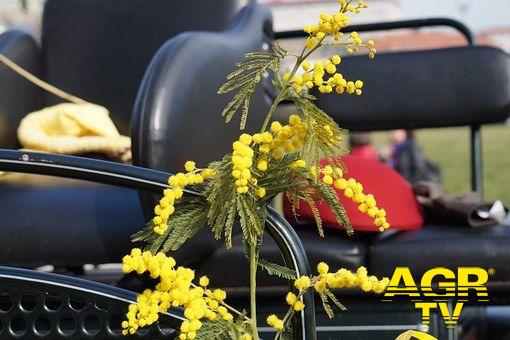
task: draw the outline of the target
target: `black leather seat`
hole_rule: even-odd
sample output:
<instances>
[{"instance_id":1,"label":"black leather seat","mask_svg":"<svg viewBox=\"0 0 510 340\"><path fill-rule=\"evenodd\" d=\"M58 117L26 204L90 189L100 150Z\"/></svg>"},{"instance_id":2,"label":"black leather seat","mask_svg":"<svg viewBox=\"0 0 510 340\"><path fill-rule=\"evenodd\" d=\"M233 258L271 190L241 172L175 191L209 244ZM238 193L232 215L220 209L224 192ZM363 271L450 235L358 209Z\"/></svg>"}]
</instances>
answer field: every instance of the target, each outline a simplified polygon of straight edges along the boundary
<instances>
[{"instance_id":1,"label":"black leather seat","mask_svg":"<svg viewBox=\"0 0 510 340\"><path fill-rule=\"evenodd\" d=\"M344 232L327 232L324 238L320 237L314 225L295 227L297 233L303 243L312 269L316 268L317 264L322 261L326 262L333 268L343 268L354 270L361 266L366 265L367 247L363 242L359 242L349 238ZM243 255L241 234L239 234L232 239L234 244L231 249L227 249L223 246L218 248L210 257L196 264L199 273L213 277L215 285L235 289L249 289L249 274L246 257ZM257 276L257 284L262 289L281 290L287 290L288 282L282 279L278 279L261 271ZM260 254L261 258L283 265L282 257L274 241L267 237L264 241ZM226 263L237 275L224 275Z\"/></svg>"},{"instance_id":2,"label":"black leather seat","mask_svg":"<svg viewBox=\"0 0 510 340\"><path fill-rule=\"evenodd\" d=\"M370 269L374 274L387 276L392 274L396 266L410 267L414 276L419 277L429 269L436 267L446 267L455 269L459 267L481 267L485 269L491 268L495 270L488 283L488 287L496 291L504 289L510 289L510 231L510 226L502 225L489 227L473 228L465 226L443 225L426 225L423 229L414 231L400 232L383 236L373 243L370 248Z\"/></svg>"},{"instance_id":3,"label":"black leather seat","mask_svg":"<svg viewBox=\"0 0 510 340\"><path fill-rule=\"evenodd\" d=\"M0 181L0 238L2 246L0 250L0 262L15 266L36 266L48 264L64 266L117 262L121 259L130 243L130 235L137 231L145 223L136 191L128 189L82 181L43 176L11 173L4 176Z\"/></svg>"},{"instance_id":4,"label":"black leather seat","mask_svg":"<svg viewBox=\"0 0 510 340\"><path fill-rule=\"evenodd\" d=\"M52 84L91 102L103 105L109 109L113 120L121 133L128 135L133 106L141 79L153 55L164 42L177 34L190 30L206 30L217 31L223 29L239 9L241 0L218 0L213 2L152 0L48 0L45 4L41 45L29 35L20 31L9 31L0 35L0 52L30 71ZM72 265L91 263L118 262L130 245L129 235L145 225L142 210L136 191L72 180L51 179L47 177L9 174L0 177L0 263L24 266L34 266L43 264ZM0 148L18 148L16 129L22 117L32 111L57 103L60 99L39 89L0 64Z\"/></svg>"},{"instance_id":5,"label":"black leather seat","mask_svg":"<svg viewBox=\"0 0 510 340\"><path fill-rule=\"evenodd\" d=\"M411 129L479 125L502 122L508 117L510 109L510 56L500 49L484 46L464 46L429 50L380 53L373 61L365 56L354 56L342 58L341 71L350 79L363 79L365 85L362 96L335 96L334 94L318 96L317 105L330 114L340 124L351 131L376 131L396 129Z\"/></svg>"}]
</instances>

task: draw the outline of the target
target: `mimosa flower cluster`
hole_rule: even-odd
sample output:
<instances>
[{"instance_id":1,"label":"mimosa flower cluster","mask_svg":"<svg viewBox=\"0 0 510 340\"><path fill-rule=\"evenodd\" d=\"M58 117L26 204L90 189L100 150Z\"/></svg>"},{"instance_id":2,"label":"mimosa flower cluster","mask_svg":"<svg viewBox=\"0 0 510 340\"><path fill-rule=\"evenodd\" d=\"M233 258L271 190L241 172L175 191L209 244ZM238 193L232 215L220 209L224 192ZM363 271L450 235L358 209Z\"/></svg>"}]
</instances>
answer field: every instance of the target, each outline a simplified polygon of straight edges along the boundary
<instances>
[{"instance_id":1,"label":"mimosa flower cluster","mask_svg":"<svg viewBox=\"0 0 510 340\"><path fill-rule=\"evenodd\" d=\"M377 207L377 202L372 194L365 194L363 191L364 189L362 184L358 182L353 178L344 178L342 169L338 167L333 167L329 165L319 169L311 166L310 173L312 177L316 178L320 175L322 175L322 182L338 190L343 192L343 195L358 204L358 210L374 219L374 223L381 232L390 228L390 224L386 218L386 211Z\"/></svg>"},{"instance_id":2,"label":"mimosa flower cluster","mask_svg":"<svg viewBox=\"0 0 510 340\"><path fill-rule=\"evenodd\" d=\"M273 122L269 131L252 135L244 133L239 137L238 141L233 143L232 166L232 175L234 179L238 194L246 194L251 187L260 199L266 195L266 189L258 186L257 174L254 171L259 173L259 175L267 171L270 158L281 159L284 155L298 150L301 146L306 136L307 126L298 115L291 115L289 119L289 124L284 126L278 122ZM254 159L256 155L256 166L254 166Z\"/></svg>"},{"instance_id":3,"label":"mimosa flower cluster","mask_svg":"<svg viewBox=\"0 0 510 340\"><path fill-rule=\"evenodd\" d=\"M270 146L272 156L277 159L281 159L286 154L291 153L299 149L302 145L305 139L307 130L307 124L301 120L301 118L297 115L291 115L289 118L289 123L283 127L279 122L272 122L270 129L274 135L274 139Z\"/></svg>"},{"instance_id":4,"label":"mimosa flower cluster","mask_svg":"<svg viewBox=\"0 0 510 340\"><path fill-rule=\"evenodd\" d=\"M363 290L365 292L373 292L377 294L383 293L390 281L387 277L380 280L374 276L369 276L365 267L359 267L355 273L345 269L341 269L333 273L329 273L329 267L326 263L322 262L317 265L318 275L312 277L306 276L301 276L294 281L294 286L297 290L298 294L289 292L286 297L286 301L290 308L282 320L274 314L267 317L267 324L274 328L277 332L281 332L284 328L287 321L292 317L294 313L302 310L306 307L301 300L302 295L309 289L312 288L319 294L324 294L327 290L331 295L330 291L346 288L355 288Z\"/></svg>"},{"instance_id":5,"label":"mimosa flower cluster","mask_svg":"<svg viewBox=\"0 0 510 340\"><path fill-rule=\"evenodd\" d=\"M362 290L365 292L373 292L377 294L383 293L389 282L389 278L384 278L380 280L375 276L369 276L366 268L362 266L360 267L354 272L345 269L341 269L334 273L329 273L329 267L326 263L322 262L318 264L317 268L319 275L313 279L315 292L323 293L326 289L333 290L347 288L357 288Z\"/></svg>"},{"instance_id":6,"label":"mimosa flower cluster","mask_svg":"<svg viewBox=\"0 0 510 340\"><path fill-rule=\"evenodd\" d=\"M304 88L310 89L317 87L320 93L331 93L334 89L337 94L343 94L344 92L351 94L361 95L362 93L363 82L359 80L355 81L349 81L345 79L342 74L337 72L337 67L341 62L342 58L338 55L334 55L334 56L323 61L316 61L313 65L307 61L303 62L301 66L304 72L303 74L297 75L290 79L292 73L286 72L283 77L283 80L292 84L295 91L299 93L303 91Z\"/></svg>"},{"instance_id":7,"label":"mimosa flower cluster","mask_svg":"<svg viewBox=\"0 0 510 340\"><path fill-rule=\"evenodd\" d=\"M154 255L148 251L144 252L136 248L123 258L123 273L135 272L140 275L148 273L150 277L159 281L154 291L148 289L138 296L136 304L130 305L127 315L127 320L122 322L123 334L135 334L138 328L153 324L159 318L158 314L167 311L170 306L184 308L184 316L188 319L181 324L179 339L195 339L198 330L202 327L202 320L214 321L220 318L230 323L234 320L233 316L222 303L226 297L225 291L219 289L213 290L208 289L209 280L206 276L199 278L199 285L192 284L196 274L193 270L183 267L176 267L176 262L172 257L168 257L161 252Z\"/></svg>"},{"instance_id":8,"label":"mimosa flower cluster","mask_svg":"<svg viewBox=\"0 0 510 340\"><path fill-rule=\"evenodd\" d=\"M175 212L174 203L182 197L185 187L189 185L201 184L205 180L214 176L214 171L210 169L197 170L194 162L188 160L185 164L185 169L188 173L178 173L175 175L169 177L168 183L171 188L165 189L163 192L163 196L154 209L155 216L152 221L154 225L154 232L162 236L167 230L169 217Z\"/></svg>"},{"instance_id":9,"label":"mimosa flower cluster","mask_svg":"<svg viewBox=\"0 0 510 340\"><path fill-rule=\"evenodd\" d=\"M305 45L310 51L310 53L324 45L336 45L345 47L346 51L350 54L358 52L360 46L368 49L370 58L374 58L376 52L374 40L369 40L365 44L357 32L351 32L342 41L338 41L346 35L340 31L349 25L349 18L346 13L350 12L357 13L368 6L362 0L358 1L357 5L353 5L350 1L339 0L340 6L339 11L331 15L324 13L321 14L317 25L308 25L304 27L304 31L309 34L309 38L306 40ZM351 94L362 95L363 82L359 80L351 81L344 78L342 73L337 72L337 67L341 62L341 56L335 55L329 59L315 62L313 66L309 61L305 60L301 63L301 67L305 72L301 74L296 74L297 69L285 73L283 79L286 83L292 85L293 89L299 94L306 90L316 87L320 93L331 93L334 91L338 94L346 93ZM333 39L332 43L325 41L329 36Z\"/></svg>"},{"instance_id":10,"label":"mimosa flower cluster","mask_svg":"<svg viewBox=\"0 0 510 340\"><path fill-rule=\"evenodd\" d=\"M235 180L235 184L237 188L237 194L244 194L248 192L249 186L248 188L249 181L252 177L250 168L252 167L253 161L254 151L250 146L252 142L252 136L248 134L242 134L239 138L239 140L233 143L233 149L232 160L233 168L232 175Z\"/></svg>"},{"instance_id":11,"label":"mimosa flower cluster","mask_svg":"<svg viewBox=\"0 0 510 340\"><path fill-rule=\"evenodd\" d=\"M364 1L360 0L358 1L357 5L353 5L351 1L339 0L340 6L341 4L339 11L330 15L327 13L321 13L320 18L317 25L308 25L304 27L304 31L310 35L305 42L305 46L310 49L318 48L327 37L332 37L334 41L338 41L345 35L340 31L350 24L350 20L347 14L349 12L357 14L363 9L368 7ZM373 40L366 43L364 43L357 32L352 32L348 38L348 42L346 46L348 53L356 53L358 50L358 46L368 48L370 58L374 58L376 51Z\"/></svg>"}]
</instances>

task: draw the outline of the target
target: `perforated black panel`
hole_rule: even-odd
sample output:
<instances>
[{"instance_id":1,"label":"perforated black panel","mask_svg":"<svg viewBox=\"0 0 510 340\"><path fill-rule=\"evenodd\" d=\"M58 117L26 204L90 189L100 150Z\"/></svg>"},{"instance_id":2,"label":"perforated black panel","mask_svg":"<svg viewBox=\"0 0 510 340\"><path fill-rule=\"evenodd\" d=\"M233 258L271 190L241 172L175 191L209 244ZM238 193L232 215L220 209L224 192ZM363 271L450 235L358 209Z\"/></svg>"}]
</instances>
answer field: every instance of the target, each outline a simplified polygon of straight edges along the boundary
<instances>
[{"instance_id":1,"label":"perforated black panel","mask_svg":"<svg viewBox=\"0 0 510 340\"><path fill-rule=\"evenodd\" d=\"M122 337L121 326L128 304L136 298L136 294L118 288L79 279L25 270L0 267L0 339L21 338L27 339L38 338L70 338L74 339L93 338L105 339ZM179 333L175 331L181 321L180 310L160 316L159 322L149 327L142 329L136 334L136 338L157 339L172 339Z\"/></svg>"}]
</instances>

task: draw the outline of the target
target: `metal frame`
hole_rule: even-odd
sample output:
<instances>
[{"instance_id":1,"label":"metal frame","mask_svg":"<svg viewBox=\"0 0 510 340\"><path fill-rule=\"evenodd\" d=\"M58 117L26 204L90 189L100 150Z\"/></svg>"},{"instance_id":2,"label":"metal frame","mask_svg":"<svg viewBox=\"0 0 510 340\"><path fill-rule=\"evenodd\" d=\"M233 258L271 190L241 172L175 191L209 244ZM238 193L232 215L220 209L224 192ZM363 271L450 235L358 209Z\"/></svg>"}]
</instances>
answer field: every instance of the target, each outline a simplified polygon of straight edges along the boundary
<instances>
[{"instance_id":1,"label":"metal frame","mask_svg":"<svg viewBox=\"0 0 510 340\"><path fill-rule=\"evenodd\" d=\"M157 194L161 194L163 189L168 187L167 180L170 174L160 171L118 163L79 157L12 150L0 149L0 170L53 176L85 180L140 190L145 190ZM298 236L288 222L273 209L269 207L266 226L267 232L274 240L281 252L286 265L295 270L298 275L308 275L312 272L303 246ZM298 336L304 335L299 339L315 339L315 315L313 291L309 291L303 298L307 308L297 315L297 323L300 327L294 330ZM186 194L201 195L196 192L187 189Z\"/></svg>"},{"instance_id":2,"label":"metal frame","mask_svg":"<svg viewBox=\"0 0 510 340\"><path fill-rule=\"evenodd\" d=\"M443 26L455 29L465 37L468 45L472 46L476 45L476 36L467 26L460 22L449 18L426 18L428 19L407 20L401 21L387 22L364 24L349 26L346 31L368 32L389 30L406 29L430 27ZM481 129L480 125L470 125L470 141L471 163L471 187L473 191L477 193L480 198L483 198L484 191L483 184L483 167L482 148ZM275 32L275 39L288 39L308 37L308 34L301 30L292 30L288 31Z\"/></svg>"}]
</instances>

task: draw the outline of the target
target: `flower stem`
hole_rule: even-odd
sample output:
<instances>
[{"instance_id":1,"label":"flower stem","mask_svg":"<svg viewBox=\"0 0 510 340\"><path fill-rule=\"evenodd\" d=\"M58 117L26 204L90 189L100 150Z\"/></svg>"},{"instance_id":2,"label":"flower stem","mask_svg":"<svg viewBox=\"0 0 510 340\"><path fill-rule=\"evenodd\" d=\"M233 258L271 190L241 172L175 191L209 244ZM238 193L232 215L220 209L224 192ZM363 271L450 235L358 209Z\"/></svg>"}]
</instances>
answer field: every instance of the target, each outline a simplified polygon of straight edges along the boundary
<instances>
[{"instance_id":1,"label":"flower stem","mask_svg":"<svg viewBox=\"0 0 510 340\"><path fill-rule=\"evenodd\" d=\"M287 323L291 320L295 313L293 306L290 306L288 310L283 319L284 329L285 329ZM314 289L313 288L318 279L317 277L313 277L312 280L311 285L309 288L300 290L297 296L297 300L300 300L305 293L310 289ZM281 337L283 330L279 330L275 336L273 340L277 340Z\"/></svg>"},{"instance_id":2,"label":"flower stem","mask_svg":"<svg viewBox=\"0 0 510 340\"><path fill-rule=\"evenodd\" d=\"M260 132L261 133L265 132L267 128L271 118L275 111L278 105L285 97L286 93L290 86L290 83L293 78L301 65L310 55L322 46L323 39L318 42L318 43L315 47L306 52L306 48L302 51L300 56L298 56L295 64L290 74L289 80L285 84L283 88L272 104L266 116L261 129Z\"/></svg>"},{"instance_id":3,"label":"flower stem","mask_svg":"<svg viewBox=\"0 0 510 340\"><path fill-rule=\"evenodd\" d=\"M255 340L259 339L257 327L256 299L256 283L257 261L258 261L257 256L256 244L251 244L250 247L250 301L251 315L251 319L253 338Z\"/></svg>"},{"instance_id":4,"label":"flower stem","mask_svg":"<svg viewBox=\"0 0 510 340\"><path fill-rule=\"evenodd\" d=\"M266 116L260 132L261 133L265 132L267 128L271 118L276 109L278 105L283 99L286 92L288 88L288 83L285 87L279 94L271 106Z\"/></svg>"}]
</instances>

